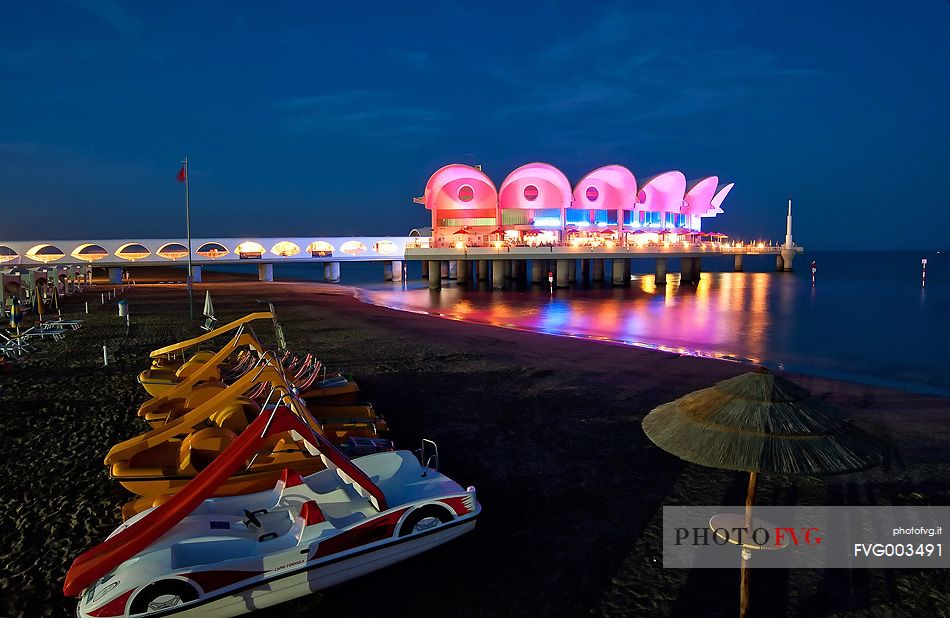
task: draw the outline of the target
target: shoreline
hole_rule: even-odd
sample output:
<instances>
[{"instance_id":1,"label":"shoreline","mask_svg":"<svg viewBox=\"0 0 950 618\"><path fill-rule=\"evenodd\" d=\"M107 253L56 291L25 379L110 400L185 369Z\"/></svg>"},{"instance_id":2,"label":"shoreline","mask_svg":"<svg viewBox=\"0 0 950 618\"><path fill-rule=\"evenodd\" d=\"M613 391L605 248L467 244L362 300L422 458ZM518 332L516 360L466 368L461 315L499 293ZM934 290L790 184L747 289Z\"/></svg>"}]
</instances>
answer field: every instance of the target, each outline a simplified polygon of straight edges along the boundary
<instances>
[{"instance_id":1,"label":"shoreline","mask_svg":"<svg viewBox=\"0 0 950 618\"><path fill-rule=\"evenodd\" d=\"M316 610L340 616L362 616L362 605L354 602L374 583L385 582L386 602L399 615L628 615L633 613L735 616L737 571L710 573L659 568L662 506L688 504L742 504L746 486L741 474L689 465L655 447L643 434L639 421L655 406L744 371L740 365L603 342L550 336L397 311L361 302L336 284L278 282L265 288L256 282L219 280L195 286L198 309L209 288L221 322L252 312L263 295L272 299L292 350L314 352L331 368L353 374L368 402L391 424L397 447L413 449L424 436L439 442L445 472L464 485L475 484L485 512L474 532L448 545L365 578L259 613L282 618L311 615ZM0 518L14 533L0 540L4 615L69 615L75 603L57 593L69 563L81 551L102 540L119 523L118 507L132 497L109 479L101 459L111 444L145 431L133 411L146 396L134 379L150 350L195 333L197 325L189 325L183 285L137 285L126 291L133 327L126 336L112 304L94 307L85 326L62 342L51 342L12 373L0 375L0 437L17 448L5 462ZM950 504L950 434L947 399L798 375L791 379L845 410L886 445L884 466L838 477L764 477L757 494L758 504ZM917 610L935 615L950 596L950 583L937 571L896 572L876 570L856 574L831 571L756 571L752 606L787 616L830 612L846 615ZM101 367L101 343L117 348L116 363ZM421 584L441 570L438 589ZM271 341L269 324L257 330Z\"/></svg>"},{"instance_id":2,"label":"shoreline","mask_svg":"<svg viewBox=\"0 0 950 618\"><path fill-rule=\"evenodd\" d=\"M682 343L619 338L591 333L545 330L512 324L504 324L474 319L470 316L463 316L447 311L432 311L425 308L385 302L372 297L388 292L387 288L343 283L331 284L309 279L283 279L269 283L312 286L329 294L335 289L351 294L362 303L397 311L523 332L639 348L693 357L719 360L748 367L764 366L773 371L800 376L808 376L935 397L950 398L950 387L930 381L911 381L849 371L802 366L801 362L776 361L759 359L726 352L708 351ZM240 272L204 270L205 278L208 283L233 282L250 282L254 280L250 274ZM136 270L146 273L146 278L150 283L158 273L168 272L169 267L147 267ZM424 280L412 280L418 286L410 289L425 289Z\"/></svg>"}]
</instances>

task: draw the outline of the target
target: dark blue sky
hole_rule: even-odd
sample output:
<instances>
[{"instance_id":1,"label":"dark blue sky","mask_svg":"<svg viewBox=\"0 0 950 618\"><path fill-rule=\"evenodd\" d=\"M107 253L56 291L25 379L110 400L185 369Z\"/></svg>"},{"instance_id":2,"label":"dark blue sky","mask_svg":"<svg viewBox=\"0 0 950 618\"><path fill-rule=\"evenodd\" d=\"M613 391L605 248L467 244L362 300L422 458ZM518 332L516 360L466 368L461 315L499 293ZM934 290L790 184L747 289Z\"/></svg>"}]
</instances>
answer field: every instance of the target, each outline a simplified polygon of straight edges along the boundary
<instances>
[{"instance_id":1,"label":"dark blue sky","mask_svg":"<svg viewBox=\"0 0 950 618\"><path fill-rule=\"evenodd\" d=\"M182 187L174 181L183 154L192 160L193 229L196 235L402 234L428 220L427 211L411 203L435 168L450 162L481 163L497 184L519 164L541 159L559 166L573 182L598 165L621 162L641 178L669 169L682 169L689 179L712 174L737 184L712 227L741 237L782 238L786 195L791 191L796 205L796 240L812 248L944 248L950 229L946 192L950 130L950 1L775 3L771 2L540 3L531 10L519 3L354 3L352 8L325 8L320 4L119 2L115 0L70 0L66 2L4 3L0 31L0 239L179 235L182 231Z\"/></svg>"}]
</instances>

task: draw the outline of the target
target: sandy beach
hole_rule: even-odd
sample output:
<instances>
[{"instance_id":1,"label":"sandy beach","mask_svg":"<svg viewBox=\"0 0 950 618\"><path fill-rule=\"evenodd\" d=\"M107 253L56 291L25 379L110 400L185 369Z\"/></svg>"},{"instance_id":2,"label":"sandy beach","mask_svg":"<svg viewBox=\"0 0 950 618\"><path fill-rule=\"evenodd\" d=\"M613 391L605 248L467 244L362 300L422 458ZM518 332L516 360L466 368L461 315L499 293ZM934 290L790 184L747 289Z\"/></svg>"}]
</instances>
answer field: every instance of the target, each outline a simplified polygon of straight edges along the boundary
<instances>
[{"instance_id":1,"label":"sandy beach","mask_svg":"<svg viewBox=\"0 0 950 618\"><path fill-rule=\"evenodd\" d=\"M197 305L210 287L221 323L258 309L257 298L273 300L292 351L315 353L329 368L343 370L357 379L365 398L389 421L397 447L415 449L423 436L439 443L443 471L464 485L475 485L484 510L474 533L420 557L258 615L265 616L361 616L378 611L401 616L736 615L738 571L663 570L660 543L662 505L741 504L747 479L739 474L686 464L656 447L643 434L640 421L655 406L748 370L746 366L625 346L506 330L379 308L358 302L346 287L307 283L260 283L223 278L198 286ZM128 333L113 304L99 305L99 290L65 300L68 313L88 322L61 342L48 342L0 378L0 438L6 446L0 509L0 616L71 616L76 601L61 596L62 577L74 556L103 539L120 521L120 506L131 497L109 478L101 460L111 444L146 431L134 412L147 395L134 381L150 350L194 335L182 286L137 284L120 296L129 301L133 320ZM884 465L862 473L822 478L762 477L757 504L849 505L950 504L950 400L793 374L788 377L849 412L884 444ZM950 615L950 580L942 571L774 571L754 572L751 603L755 615ZM115 350L115 363L102 367L102 344ZM257 329L265 340L273 341L270 326ZM83 300L90 300L91 314L80 315Z\"/></svg>"}]
</instances>

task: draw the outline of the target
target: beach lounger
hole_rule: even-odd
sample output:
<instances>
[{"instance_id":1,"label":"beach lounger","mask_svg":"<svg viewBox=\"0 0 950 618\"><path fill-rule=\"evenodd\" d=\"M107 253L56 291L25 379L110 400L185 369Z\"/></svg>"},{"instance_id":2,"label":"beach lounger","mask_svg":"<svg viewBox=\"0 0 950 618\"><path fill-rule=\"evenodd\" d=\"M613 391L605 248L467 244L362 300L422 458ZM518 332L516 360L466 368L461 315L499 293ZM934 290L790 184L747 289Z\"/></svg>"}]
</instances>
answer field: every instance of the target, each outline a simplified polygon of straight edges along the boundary
<instances>
[{"instance_id":1,"label":"beach lounger","mask_svg":"<svg viewBox=\"0 0 950 618\"><path fill-rule=\"evenodd\" d=\"M57 319L42 323L42 328L47 329L55 328L76 330L82 326L83 320L72 319L72 320Z\"/></svg>"},{"instance_id":2,"label":"beach lounger","mask_svg":"<svg viewBox=\"0 0 950 618\"><path fill-rule=\"evenodd\" d=\"M50 337L57 341L63 339L68 332L65 330L52 328L48 329L34 326L21 333L20 337L26 339L37 337L43 338Z\"/></svg>"},{"instance_id":3,"label":"beach lounger","mask_svg":"<svg viewBox=\"0 0 950 618\"><path fill-rule=\"evenodd\" d=\"M22 356L27 353L36 349L19 336L10 337L0 331L0 354L12 358Z\"/></svg>"}]
</instances>

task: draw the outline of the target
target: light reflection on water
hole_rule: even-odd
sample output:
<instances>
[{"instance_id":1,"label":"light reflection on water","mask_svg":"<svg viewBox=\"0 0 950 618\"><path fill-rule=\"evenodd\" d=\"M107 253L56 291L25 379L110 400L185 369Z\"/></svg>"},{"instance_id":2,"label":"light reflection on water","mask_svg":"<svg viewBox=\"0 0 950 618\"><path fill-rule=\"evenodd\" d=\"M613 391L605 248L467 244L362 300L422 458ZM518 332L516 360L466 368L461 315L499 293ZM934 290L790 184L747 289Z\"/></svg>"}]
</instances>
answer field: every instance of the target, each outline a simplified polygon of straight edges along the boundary
<instances>
[{"instance_id":1,"label":"light reflection on water","mask_svg":"<svg viewBox=\"0 0 950 618\"><path fill-rule=\"evenodd\" d=\"M945 281L929 283L925 296L918 288L920 281L903 275L891 281L884 267L877 278L849 277L826 256L818 287L812 288L809 273L779 274L770 272L704 273L699 283L680 283L678 274L670 274L667 286L657 286L652 274L636 275L629 288L597 287L549 291L547 285L517 290L492 291L483 283L469 289L450 283L438 291L430 291L423 282L361 290L362 300L383 306L504 327L639 345L681 353L761 363L776 368L950 396L950 328L945 327L945 317L950 311L950 288Z\"/></svg>"},{"instance_id":2,"label":"light reflection on water","mask_svg":"<svg viewBox=\"0 0 950 618\"><path fill-rule=\"evenodd\" d=\"M437 292L422 288L398 290L363 290L364 299L372 303L399 309L418 311L478 323L579 337L594 338L671 350L683 353L761 361L766 346L771 317L767 300L769 285L774 278L765 273L705 273L698 284L680 283L677 275L671 275L667 286L656 286L653 275L638 276L629 288L598 288L549 291L546 287L498 292L485 289L470 289L452 284Z\"/></svg>"}]
</instances>

